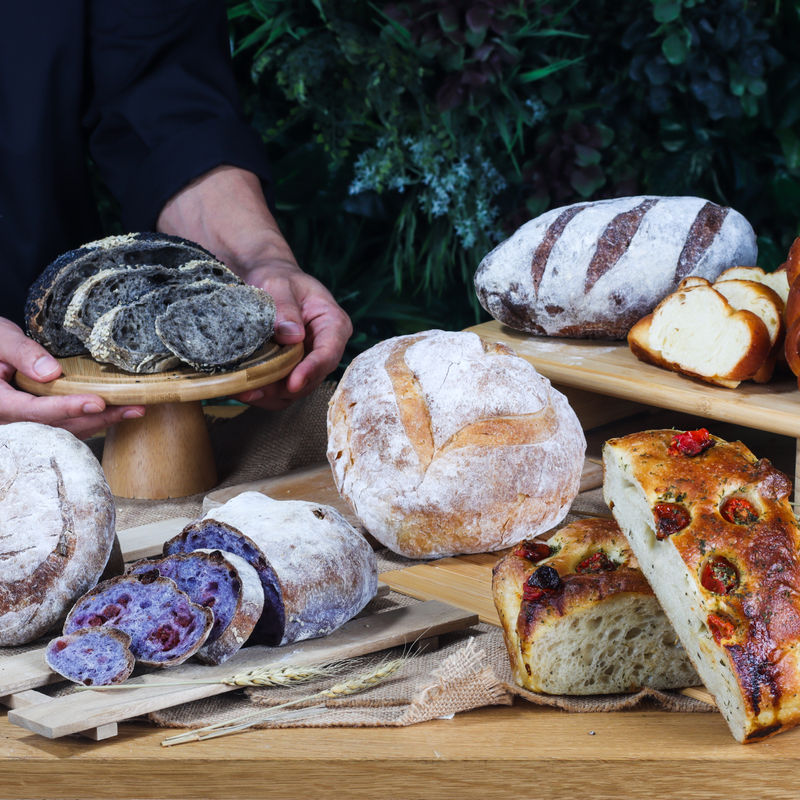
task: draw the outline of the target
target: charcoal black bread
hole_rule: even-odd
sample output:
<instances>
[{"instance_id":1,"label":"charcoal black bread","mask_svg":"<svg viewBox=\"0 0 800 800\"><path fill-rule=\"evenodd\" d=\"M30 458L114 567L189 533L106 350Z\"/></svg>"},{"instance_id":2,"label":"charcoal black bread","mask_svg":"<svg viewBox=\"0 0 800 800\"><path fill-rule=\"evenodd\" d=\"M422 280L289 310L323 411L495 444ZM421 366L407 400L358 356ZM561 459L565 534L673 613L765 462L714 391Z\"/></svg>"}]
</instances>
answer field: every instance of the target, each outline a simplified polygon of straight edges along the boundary
<instances>
[{"instance_id":1,"label":"charcoal black bread","mask_svg":"<svg viewBox=\"0 0 800 800\"><path fill-rule=\"evenodd\" d=\"M271 297L261 289L246 285L221 287L207 295L193 296L171 303L162 315L155 317L156 334L180 360L203 372L230 369L257 351L273 333L275 318L275 306Z\"/></svg>"},{"instance_id":2,"label":"charcoal black bread","mask_svg":"<svg viewBox=\"0 0 800 800\"><path fill-rule=\"evenodd\" d=\"M175 287L205 279L217 283L241 283L240 279L219 261L205 259L190 261L179 267L150 266L132 267L120 267L103 270L84 280L75 290L65 312L64 327L76 336L88 347L92 329L101 316L113 309L136 301L157 289Z\"/></svg>"},{"instance_id":3,"label":"charcoal black bread","mask_svg":"<svg viewBox=\"0 0 800 800\"><path fill-rule=\"evenodd\" d=\"M155 322L157 317L165 312L170 303L192 296L206 295L220 288L220 283L210 278L177 286L168 285L152 291L133 302L118 306L104 313L93 326L87 342L90 353L95 360L112 364L126 371L136 373L155 373L180 366L180 360L163 342L156 333Z\"/></svg>"},{"instance_id":4,"label":"charcoal black bread","mask_svg":"<svg viewBox=\"0 0 800 800\"><path fill-rule=\"evenodd\" d=\"M178 237L159 233L143 232L109 237L95 241L61 255L50 264L30 288L25 307L26 328L30 336L40 343L54 355L64 357L87 352L83 342L63 326L66 309L74 291L83 281L102 270L117 267L131 267L145 264L173 268L177 268L194 259L216 260L214 256L199 245Z\"/></svg>"}]
</instances>

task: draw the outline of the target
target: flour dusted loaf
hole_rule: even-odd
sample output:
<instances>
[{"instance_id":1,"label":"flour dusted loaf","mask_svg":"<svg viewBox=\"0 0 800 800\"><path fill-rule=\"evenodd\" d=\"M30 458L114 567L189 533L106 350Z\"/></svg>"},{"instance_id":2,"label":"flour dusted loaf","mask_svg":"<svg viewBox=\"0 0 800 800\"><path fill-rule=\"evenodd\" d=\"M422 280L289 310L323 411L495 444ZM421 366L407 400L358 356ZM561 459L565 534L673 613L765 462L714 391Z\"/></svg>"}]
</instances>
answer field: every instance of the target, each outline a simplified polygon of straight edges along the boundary
<instances>
[{"instance_id":1,"label":"flour dusted loaf","mask_svg":"<svg viewBox=\"0 0 800 800\"><path fill-rule=\"evenodd\" d=\"M621 531L612 519L588 518L566 526L547 540L525 540L497 562L493 570L492 593L502 626L515 681L524 688L542 693L578 695L629 692L645 687L668 689L694 685L700 681L640 569Z\"/></svg>"},{"instance_id":2,"label":"flour dusted loaf","mask_svg":"<svg viewBox=\"0 0 800 800\"><path fill-rule=\"evenodd\" d=\"M736 211L695 197L636 196L576 204L554 209L526 223L482 260L475 275L475 287L482 306L496 319L512 328L541 335L581 338L623 339L632 325L651 310L689 274L713 280L728 266L756 264L757 252L755 234L746 219Z\"/></svg>"},{"instance_id":3,"label":"flour dusted loaf","mask_svg":"<svg viewBox=\"0 0 800 800\"><path fill-rule=\"evenodd\" d=\"M198 660L212 664L221 664L236 653L249 638L263 611L264 592L256 569L242 558L231 553L205 549L186 553L178 553L158 559L143 559L128 567L128 574L136 575L155 570L163 577L169 578L197 604L210 609L213 615L213 625L205 643L196 654Z\"/></svg>"},{"instance_id":4,"label":"flour dusted loaf","mask_svg":"<svg viewBox=\"0 0 800 800\"><path fill-rule=\"evenodd\" d=\"M579 489L586 443L578 419L565 398L526 361L501 344L485 342L470 332L429 331L385 340L359 356L348 367L331 399L328 414L328 457L338 491L348 501L367 530L384 545L406 557L423 558L496 550L543 532L562 520Z\"/></svg>"},{"instance_id":5,"label":"flour dusted loaf","mask_svg":"<svg viewBox=\"0 0 800 800\"><path fill-rule=\"evenodd\" d=\"M244 492L209 512L164 545L166 555L200 549L217 549L240 556L257 570L264 592L264 610L251 640L269 645L280 645L328 634L361 611L375 594L377 586L377 568L375 555L367 541L333 507L302 501L278 501L257 492Z\"/></svg>"},{"instance_id":6,"label":"flour dusted loaf","mask_svg":"<svg viewBox=\"0 0 800 800\"><path fill-rule=\"evenodd\" d=\"M74 634L80 629L104 626L121 630L131 638L130 649L137 660L148 666L165 667L179 664L195 654L207 639L213 625L213 614L208 608L193 603L187 594L179 589L174 581L160 576L156 569L136 575L123 575L102 582L78 599L65 620L63 631L65 635Z\"/></svg>"},{"instance_id":7,"label":"flour dusted loaf","mask_svg":"<svg viewBox=\"0 0 800 800\"><path fill-rule=\"evenodd\" d=\"M67 307L74 293L81 283L102 270L146 265L176 268L194 259L215 260L214 256L199 245L177 237L159 233L142 232L108 237L88 243L57 258L45 269L29 290L25 310L26 325L29 335L58 357L71 356L86 352L85 344L63 326Z\"/></svg>"},{"instance_id":8,"label":"flour dusted loaf","mask_svg":"<svg viewBox=\"0 0 800 800\"><path fill-rule=\"evenodd\" d=\"M55 638L45 648L45 660L49 667L73 682L88 686L116 684L123 682L129 677L135 667L135 659L130 648L131 640L130 636L122 631L114 628L102 626L78 629L73 633Z\"/></svg>"},{"instance_id":9,"label":"flour dusted loaf","mask_svg":"<svg viewBox=\"0 0 800 800\"><path fill-rule=\"evenodd\" d=\"M31 422L19 422L0 426L0 516L2 520L2 540L0 544L0 646L25 644L46 633L61 622L75 599L96 583L108 562L115 539L115 510L112 496L99 463L87 446L65 430Z\"/></svg>"},{"instance_id":10,"label":"flour dusted loaf","mask_svg":"<svg viewBox=\"0 0 800 800\"><path fill-rule=\"evenodd\" d=\"M792 483L765 459L758 459L740 442L727 443L702 429L697 431L650 430L607 441L604 447L604 497L629 542L641 568L704 683L714 697L735 738L742 743L756 741L796 725L800 720L800 533L788 498Z\"/></svg>"}]
</instances>

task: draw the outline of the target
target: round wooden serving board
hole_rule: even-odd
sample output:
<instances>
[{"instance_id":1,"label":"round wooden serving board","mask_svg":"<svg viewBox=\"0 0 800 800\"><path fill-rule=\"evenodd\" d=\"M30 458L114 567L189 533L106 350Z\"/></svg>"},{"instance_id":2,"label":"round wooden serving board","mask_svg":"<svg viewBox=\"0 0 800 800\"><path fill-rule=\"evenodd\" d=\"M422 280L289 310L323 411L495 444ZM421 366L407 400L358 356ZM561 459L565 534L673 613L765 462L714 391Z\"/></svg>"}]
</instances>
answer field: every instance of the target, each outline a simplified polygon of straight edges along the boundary
<instances>
[{"instance_id":1,"label":"round wooden serving board","mask_svg":"<svg viewBox=\"0 0 800 800\"><path fill-rule=\"evenodd\" d=\"M63 375L50 383L39 383L17 372L15 380L20 389L38 395L97 394L111 405L144 404L148 406L144 418L120 421L106 432L102 463L112 493L123 498L162 499L205 492L214 487L217 479L212 450L200 400L237 394L276 382L287 375L303 357L303 344L282 346L270 342L232 372L198 373L187 368L154 374L133 374L95 361L86 355L59 359Z\"/></svg>"}]
</instances>

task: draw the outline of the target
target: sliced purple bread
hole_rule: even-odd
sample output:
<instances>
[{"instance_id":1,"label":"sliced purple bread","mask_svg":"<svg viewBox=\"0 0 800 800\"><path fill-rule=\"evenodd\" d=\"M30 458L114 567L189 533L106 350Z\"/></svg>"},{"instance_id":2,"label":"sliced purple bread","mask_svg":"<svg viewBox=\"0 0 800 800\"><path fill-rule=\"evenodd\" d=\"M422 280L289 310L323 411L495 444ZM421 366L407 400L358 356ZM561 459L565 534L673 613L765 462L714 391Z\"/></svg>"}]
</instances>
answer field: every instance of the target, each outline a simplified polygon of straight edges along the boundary
<instances>
[{"instance_id":1,"label":"sliced purple bread","mask_svg":"<svg viewBox=\"0 0 800 800\"><path fill-rule=\"evenodd\" d=\"M134 656L130 648L131 638L127 633L112 627L102 626L91 628L81 628L69 634L61 636L51 641L46 647L44 657L51 669L72 681L86 686L115 684L123 682L130 676L135 664Z\"/></svg>"},{"instance_id":2,"label":"sliced purple bread","mask_svg":"<svg viewBox=\"0 0 800 800\"><path fill-rule=\"evenodd\" d=\"M133 563L128 569L129 574L142 574L154 569L162 576L172 579L195 603L211 609L214 619L212 629L205 643L196 654L197 659L206 663L220 664L232 656L247 641L262 613L264 602L264 592L256 569L238 555L217 550L197 550L192 552L176 554L153 560L147 559Z\"/></svg>"},{"instance_id":3,"label":"sliced purple bread","mask_svg":"<svg viewBox=\"0 0 800 800\"><path fill-rule=\"evenodd\" d=\"M110 626L122 630L131 637L131 650L138 661L151 666L167 666L181 663L197 652L207 639L213 623L213 616L210 610L191 601L187 594L179 589L174 581L160 576L155 569L139 575L125 575L102 582L78 600L66 618L63 633L69 634L86 627Z\"/></svg>"},{"instance_id":4,"label":"sliced purple bread","mask_svg":"<svg viewBox=\"0 0 800 800\"><path fill-rule=\"evenodd\" d=\"M257 569L264 591L264 611L252 639L270 645L277 645L325 635L333 631L360 611L375 594L377 586L377 571L375 555L367 541L334 508L309 502L275 500L257 492L245 492L209 512L205 517L187 527L164 545L164 553L188 552L202 548L215 548L241 556Z\"/></svg>"}]
</instances>

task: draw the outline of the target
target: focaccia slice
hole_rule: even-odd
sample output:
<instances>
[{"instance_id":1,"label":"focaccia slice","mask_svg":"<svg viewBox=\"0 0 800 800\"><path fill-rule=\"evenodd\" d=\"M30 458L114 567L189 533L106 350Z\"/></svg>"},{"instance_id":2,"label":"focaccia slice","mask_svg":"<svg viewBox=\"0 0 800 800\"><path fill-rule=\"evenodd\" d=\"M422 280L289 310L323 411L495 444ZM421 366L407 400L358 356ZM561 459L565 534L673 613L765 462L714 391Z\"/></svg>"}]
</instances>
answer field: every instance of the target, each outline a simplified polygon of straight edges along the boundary
<instances>
[{"instance_id":1,"label":"focaccia slice","mask_svg":"<svg viewBox=\"0 0 800 800\"><path fill-rule=\"evenodd\" d=\"M698 684L699 680L657 602L617 524L611 519L591 518L568 524L546 542L539 540L523 541L497 563L493 572L493 597L500 619L515 681L521 686L535 692L578 695L629 692L646 687L666 689Z\"/></svg>"},{"instance_id":2,"label":"focaccia slice","mask_svg":"<svg viewBox=\"0 0 800 800\"><path fill-rule=\"evenodd\" d=\"M753 742L796 725L800 719L800 533L789 502L790 480L764 459L758 459L740 442L727 443L702 429L698 431L651 430L610 440L604 446L604 495L659 600L708 690L712 693L736 740Z\"/></svg>"}]
</instances>

